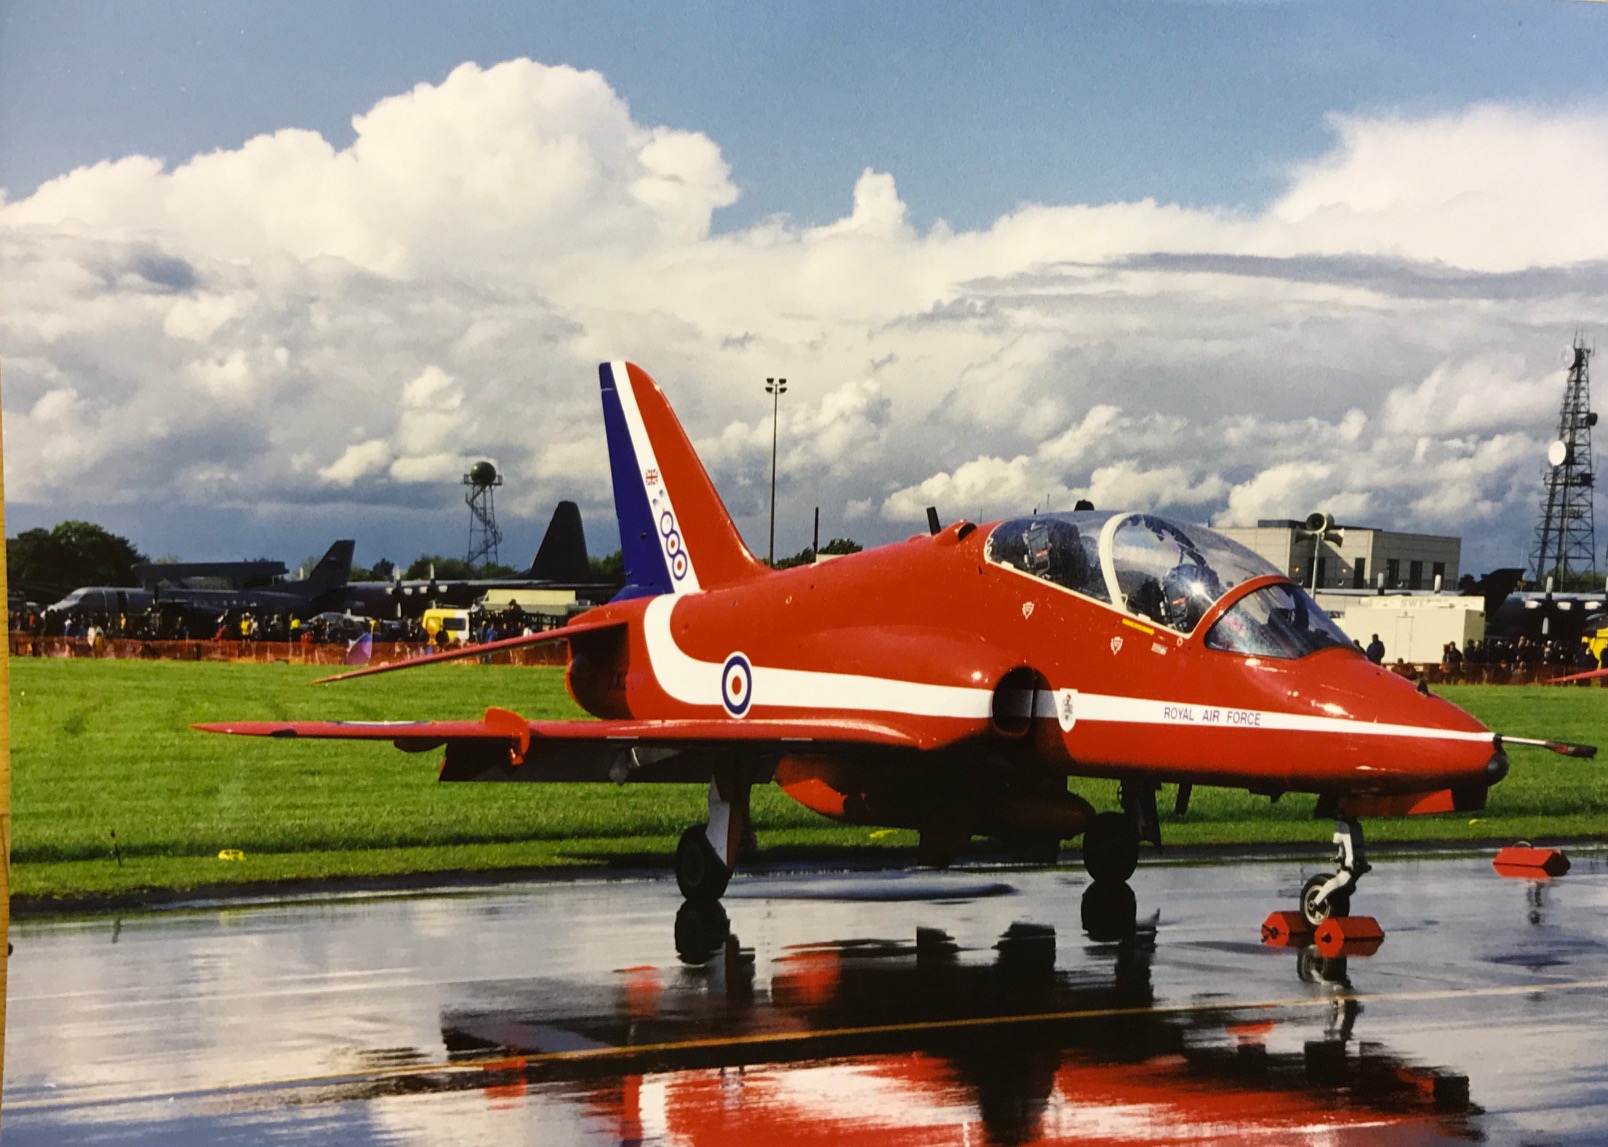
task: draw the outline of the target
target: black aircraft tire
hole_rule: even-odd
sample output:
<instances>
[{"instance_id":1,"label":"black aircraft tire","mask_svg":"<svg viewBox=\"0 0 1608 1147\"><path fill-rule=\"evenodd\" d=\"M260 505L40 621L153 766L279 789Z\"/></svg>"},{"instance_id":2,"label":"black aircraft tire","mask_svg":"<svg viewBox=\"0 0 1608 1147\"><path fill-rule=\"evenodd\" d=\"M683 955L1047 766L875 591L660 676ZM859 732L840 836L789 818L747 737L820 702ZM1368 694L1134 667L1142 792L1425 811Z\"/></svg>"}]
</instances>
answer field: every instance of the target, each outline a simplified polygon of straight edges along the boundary
<instances>
[{"instance_id":1,"label":"black aircraft tire","mask_svg":"<svg viewBox=\"0 0 1608 1147\"><path fill-rule=\"evenodd\" d=\"M675 917L674 941L678 959L689 965L702 965L719 953L730 934L729 918L719 902L704 903L688 900L682 904Z\"/></svg>"},{"instance_id":2,"label":"black aircraft tire","mask_svg":"<svg viewBox=\"0 0 1608 1147\"><path fill-rule=\"evenodd\" d=\"M721 897L729 884L730 872L707 839L705 826L699 825L687 829L680 838L675 857L675 871L679 890L688 901L707 904L716 903Z\"/></svg>"},{"instance_id":3,"label":"black aircraft tire","mask_svg":"<svg viewBox=\"0 0 1608 1147\"><path fill-rule=\"evenodd\" d=\"M1084 831L1082 849L1083 863L1091 879L1096 882L1126 883L1138 866L1139 842L1137 832L1129 817L1121 812L1099 813Z\"/></svg>"},{"instance_id":4,"label":"black aircraft tire","mask_svg":"<svg viewBox=\"0 0 1608 1147\"><path fill-rule=\"evenodd\" d=\"M1349 890L1331 894L1326 901L1319 903L1316 899L1318 890L1332 878L1327 874L1318 874L1308 879L1303 887L1300 899L1301 914L1308 924L1315 928L1332 916L1349 916L1351 898Z\"/></svg>"},{"instance_id":5,"label":"black aircraft tire","mask_svg":"<svg viewBox=\"0 0 1608 1147\"><path fill-rule=\"evenodd\" d=\"M1114 943L1132 939L1136 931L1137 914L1135 893L1126 882L1092 882L1085 890L1081 900L1081 923L1088 938L1097 943Z\"/></svg>"}]
</instances>

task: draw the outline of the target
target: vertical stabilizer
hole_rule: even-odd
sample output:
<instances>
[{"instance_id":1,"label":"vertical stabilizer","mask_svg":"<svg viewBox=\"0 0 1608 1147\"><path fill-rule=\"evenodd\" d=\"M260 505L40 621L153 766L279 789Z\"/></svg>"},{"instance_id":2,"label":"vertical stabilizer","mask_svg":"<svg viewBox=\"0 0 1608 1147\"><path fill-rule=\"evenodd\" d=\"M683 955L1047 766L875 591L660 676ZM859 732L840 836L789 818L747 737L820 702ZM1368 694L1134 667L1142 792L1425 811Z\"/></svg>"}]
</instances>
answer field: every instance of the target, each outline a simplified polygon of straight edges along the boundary
<instances>
[{"instance_id":1,"label":"vertical stabilizer","mask_svg":"<svg viewBox=\"0 0 1608 1147\"><path fill-rule=\"evenodd\" d=\"M618 362L600 364L602 399L628 595L692 592L754 578L768 570L748 550L661 390L647 374L633 364Z\"/></svg>"},{"instance_id":2,"label":"vertical stabilizer","mask_svg":"<svg viewBox=\"0 0 1608 1147\"><path fill-rule=\"evenodd\" d=\"M348 583L356 542L349 539L336 541L314 568L303 585L310 593L317 594L344 587Z\"/></svg>"},{"instance_id":3,"label":"vertical stabilizer","mask_svg":"<svg viewBox=\"0 0 1608 1147\"><path fill-rule=\"evenodd\" d=\"M527 575L531 578L559 582L585 582L595 580L589 562L580 512L576 503L566 500L558 503Z\"/></svg>"}]
</instances>

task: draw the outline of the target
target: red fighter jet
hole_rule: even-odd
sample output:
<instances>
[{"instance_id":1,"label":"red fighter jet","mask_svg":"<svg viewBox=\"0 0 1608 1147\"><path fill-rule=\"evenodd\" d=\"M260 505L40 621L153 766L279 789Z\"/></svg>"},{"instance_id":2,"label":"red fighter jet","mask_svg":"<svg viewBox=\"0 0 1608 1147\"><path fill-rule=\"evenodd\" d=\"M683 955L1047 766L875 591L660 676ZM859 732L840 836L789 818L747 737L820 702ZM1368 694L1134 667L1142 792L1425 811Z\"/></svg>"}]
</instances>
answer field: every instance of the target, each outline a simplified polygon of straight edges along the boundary
<instances>
[{"instance_id":1,"label":"red fighter jet","mask_svg":"<svg viewBox=\"0 0 1608 1147\"><path fill-rule=\"evenodd\" d=\"M347 674L348 678L543 642L568 642L568 691L597 721L534 721L494 708L480 721L390 723L244 722L197 726L209 731L262 736L390 740L408 752L446 747L441 780L707 782L708 822L685 831L675 856L678 885L689 900L712 901L723 895L747 830L750 787L772 781L805 806L840 821L917 830L923 863L947 865L975 834L999 835L1050 852L1081 834L1083 861L1095 882L1127 881L1143 840L1160 843L1156 798L1161 784L1176 784L1179 810L1197 785L1227 786L1269 796L1316 793L1318 815L1334 818L1337 870L1308 881L1299 906L1311 922L1346 913L1357 879L1367 871L1360 816L1475 810L1510 768L1504 745L1531 744L1589 757L1594 747L1497 736L1461 709L1370 662L1299 587L1250 550L1203 527L1143 512L1077 512L1023 516L980 526L963 520L918 537L811 566L773 571L749 552L659 387L633 363L600 366L603 405L627 583L619 596L559 629ZM1067 783L1086 776L1120 781L1120 810L1098 812Z\"/></svg>"}]
</instances>

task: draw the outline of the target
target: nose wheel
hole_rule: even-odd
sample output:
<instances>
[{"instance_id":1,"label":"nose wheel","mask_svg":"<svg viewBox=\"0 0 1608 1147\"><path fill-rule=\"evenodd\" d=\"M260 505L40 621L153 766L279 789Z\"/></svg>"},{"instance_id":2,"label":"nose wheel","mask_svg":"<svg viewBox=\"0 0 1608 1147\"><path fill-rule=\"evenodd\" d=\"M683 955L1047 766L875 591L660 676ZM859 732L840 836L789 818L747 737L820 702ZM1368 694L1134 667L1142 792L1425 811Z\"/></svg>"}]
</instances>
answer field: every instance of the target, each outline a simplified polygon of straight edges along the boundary
<instances>
[{"instance_id":1,"label":"nose wheel","mask_svg":"<svg viewBox=\"0 0 1608 1147\"><path fill-rule=\"evenodd\" d=\"M1330 875L1319 874L1306 881L1300 896L1300 911L1307 923L1314 927L1333 916L1347 916L1350 912L1351 895L1359 878L1372 868L1365 859L1364 839L1360 822L1349 818L1336 818L1333 839L1337 848L1336 860L1337 871Z\"/></svg>"},{"instance_id":2,"label":"nose wheel","mask_svg":"<svg viewBox=\"0 0 1608 1147\"><path fill-rule=\"evenodd\" d=\"M1109 812L1096 815L1083 834L1082 854L1084 865L1092 881L1099 883L1123 884L1132 876L1137 866L1139 846L1138 833L1130 817L1123 813Z\"/></svg>"},{"instance_id":3,"label":"nose wheel","mask_svg":"<svg viewBox=\"0 0 1608 1147\"><path fill-rule=\"evenodd\" d=\"M1308 924L1315 927L1332 916L1349 916L1351 890L1324 893L1325 888L1334 878L1327 874L1319 874L1308 879L1303 887L1300 898L1301 914Z\"/></svg>"}]
</instances>

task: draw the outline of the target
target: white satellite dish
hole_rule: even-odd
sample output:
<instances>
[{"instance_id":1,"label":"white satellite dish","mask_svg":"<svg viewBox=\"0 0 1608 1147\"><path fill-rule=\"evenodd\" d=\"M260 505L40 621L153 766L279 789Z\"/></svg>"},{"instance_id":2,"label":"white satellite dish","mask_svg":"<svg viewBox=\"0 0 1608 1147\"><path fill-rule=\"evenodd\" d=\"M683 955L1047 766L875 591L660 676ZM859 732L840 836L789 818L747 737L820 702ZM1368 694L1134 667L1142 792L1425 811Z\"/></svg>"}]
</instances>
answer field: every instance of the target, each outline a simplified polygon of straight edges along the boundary
<instances>
[{"instance_id":1,"label":"white satellite dish","mask_svg":"<svg viewBox=\"0 0 1608 1147\"><path fill-rule=\"evenodd\" d=\"M1552 443L1548 448L1547 455L1550 464L1555 467L1562 466L1568 457L1568 448L1564 442L1560 440Z\"/></svg>"}]
</instances>

